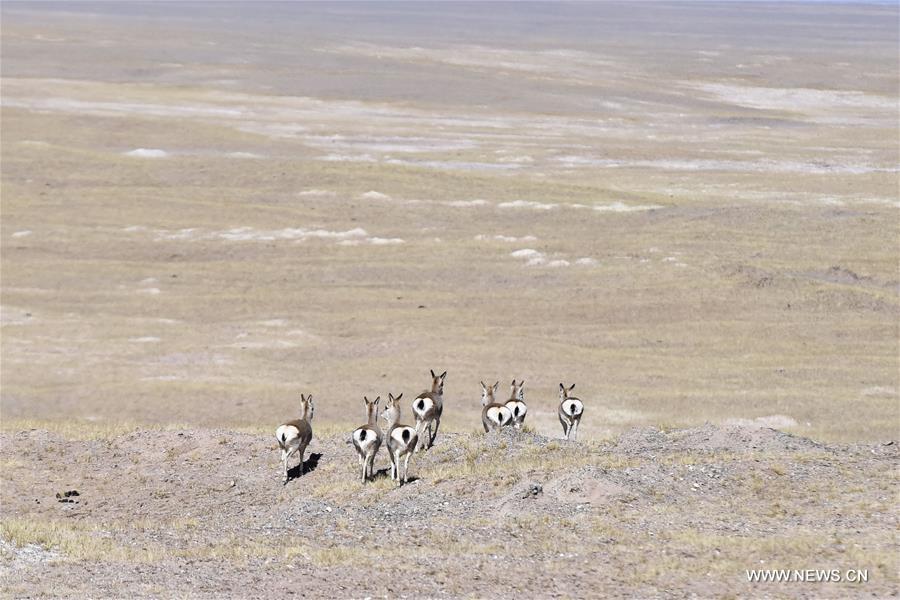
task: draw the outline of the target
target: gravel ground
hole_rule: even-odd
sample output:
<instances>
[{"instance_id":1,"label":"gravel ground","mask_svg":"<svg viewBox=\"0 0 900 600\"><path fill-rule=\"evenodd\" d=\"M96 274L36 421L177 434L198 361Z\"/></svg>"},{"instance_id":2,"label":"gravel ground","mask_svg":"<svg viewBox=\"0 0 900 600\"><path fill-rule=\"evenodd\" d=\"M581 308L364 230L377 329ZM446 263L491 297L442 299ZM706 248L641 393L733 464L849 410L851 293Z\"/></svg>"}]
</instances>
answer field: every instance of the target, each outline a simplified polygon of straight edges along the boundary
<instances>
[{"instance_id":1,"label":"gravel ground","mask_svg":"<svg viewBox=\"0 0 900 600\"><path fill-rule=\"evenodd\" d=\"M683 430L635 429L605 443L568 443L529 433L442 434L433 450L414 457L410 468L415 481L399 489L386 477L387 456L379 453L377 480L364 486L355 479L356 459L342 436L314 440L307 455L308 472L281 486L276 446L271 437L223 430L139 431L111 439L71 441L38 429L1 435L3 466L2 590L5 597L262 597L274 594L316 597L728 597L846 597L850 592L883 597L897 595L897 444L829 446L773 430L709 426ZM772 568L869 569L867 584L825 583L749 584L745 569Z\"/></svg>"}]
</instances>

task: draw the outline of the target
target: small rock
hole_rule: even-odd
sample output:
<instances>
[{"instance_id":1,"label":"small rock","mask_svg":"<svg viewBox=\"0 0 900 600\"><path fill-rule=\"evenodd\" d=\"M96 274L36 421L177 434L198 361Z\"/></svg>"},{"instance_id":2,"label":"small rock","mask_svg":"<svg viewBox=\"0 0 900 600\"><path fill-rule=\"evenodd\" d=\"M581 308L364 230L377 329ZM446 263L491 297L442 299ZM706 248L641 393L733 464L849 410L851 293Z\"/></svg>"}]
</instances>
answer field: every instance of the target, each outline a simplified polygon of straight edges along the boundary
<instances>
[{"instance_id":1,"label":"small rock","mask_svg":"<svg viewBox=\"0 0 900 600\"><path fill-rule=\"evenodd\" d=\"M521 498L531 498L536 497L542 493L543 489L541 484L537 483L531 483L526 489Z\"/></svg>"},{"instance_id":2,"label":"small rock","mask_svg":"<svg viewBox=\"0 0 900 600\"><path fill-rule=\"evenodd\" d=\"M58 502L64 503L72 503L77 502L71 498L80 496L80 493L76 490L69 490L61 493L57 491L56 496Z\"/></svg>"}]
</instances>

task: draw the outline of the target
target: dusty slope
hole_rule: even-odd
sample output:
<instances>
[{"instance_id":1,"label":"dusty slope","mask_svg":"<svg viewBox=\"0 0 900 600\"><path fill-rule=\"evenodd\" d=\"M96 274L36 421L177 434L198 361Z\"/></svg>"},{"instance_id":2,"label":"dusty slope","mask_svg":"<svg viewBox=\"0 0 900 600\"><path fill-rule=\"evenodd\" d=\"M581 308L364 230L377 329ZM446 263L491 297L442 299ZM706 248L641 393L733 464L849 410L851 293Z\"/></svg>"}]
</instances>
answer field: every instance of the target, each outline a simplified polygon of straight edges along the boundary
<instances>
[{"instance_id":1,"label":"dusty slope","mask_svg":"<svg viewBox=\"0 0 900 600\"><path fill-rule=\"evenodd\" d=\"M634 429L607 443L569 444L530 434L447 434L429 453L415 457L411 470L418 480L398 490L384 477L364 487L353 479L355 457L339 435L313 442L312 472L280 486L275 445L269 436L221 430L138 431L111 439L68 441L39 430L2 434L3 594L13 596L213 596L270 597L272 593L340 597L541 597L769 595L796 597L842 597L857 592L883 597L897 593L896 490L897 445L828 446L768 429L706 427L687 430ZM747 584L745 568L868 568L868 584ZM55 493L76 488L75 503L58 502Z\"/></svg>"}]
</instances>

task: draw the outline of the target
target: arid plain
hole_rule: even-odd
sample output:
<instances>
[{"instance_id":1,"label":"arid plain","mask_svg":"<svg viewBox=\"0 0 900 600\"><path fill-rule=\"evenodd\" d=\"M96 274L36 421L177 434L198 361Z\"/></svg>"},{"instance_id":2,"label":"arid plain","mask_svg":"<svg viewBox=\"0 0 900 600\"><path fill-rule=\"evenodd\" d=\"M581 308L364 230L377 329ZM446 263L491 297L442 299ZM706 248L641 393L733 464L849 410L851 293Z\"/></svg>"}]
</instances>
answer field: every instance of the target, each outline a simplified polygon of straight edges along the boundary
<instances>
[{"instance_id":1,"label":"arid plain","mask_svg":"<svg viewBox=\"0 0 900 600\"><path fill-rule=\"evenodd\" d=\"M549 596L755 595L847 596L846 586L749 588L743 573L768 556L783 568L870 567L869 594L897 594L897 444L900 411L900 297L897 8L886 5L714 3L692 4L32 4L2 3L2 490L3 589L16 596L65 594L62 580L87 596L117 596L113 573L130 573L128 595L263 595L280 580L308 585L308 595ZM398 492L381 479L367 490L353 480L355 461L342 439L364 418L362 395L421 392L431 369L447 370L444 446L411 463L418 481ZM273 427L294 415L301 391L316 396L317 469L281 488ZM524 377L534 441L480 435L480 380L507 382ZM557 443L556 388L572 381L586 408L578 446ZM415 538L419 560L444 538L440 564L402 566L403 583L390 588L390 544L407 540ZM561 583L559 570L571 563L592 565L581 579ZM522 507L518 489L544 485L539 503ZM74 487L83 493L82 503L56 503L53 493ZM717 472L702 486L688 485L695 466ZM468 504L435 516L427 502ZM503 527L477 506L502 506ZM384 540L371 511L389 511ZM504 572L479 584L465 573ZM746 536L752 565L734 539ZM744 529L724 525L737 514Z\"/></svg>"}]
</instances>

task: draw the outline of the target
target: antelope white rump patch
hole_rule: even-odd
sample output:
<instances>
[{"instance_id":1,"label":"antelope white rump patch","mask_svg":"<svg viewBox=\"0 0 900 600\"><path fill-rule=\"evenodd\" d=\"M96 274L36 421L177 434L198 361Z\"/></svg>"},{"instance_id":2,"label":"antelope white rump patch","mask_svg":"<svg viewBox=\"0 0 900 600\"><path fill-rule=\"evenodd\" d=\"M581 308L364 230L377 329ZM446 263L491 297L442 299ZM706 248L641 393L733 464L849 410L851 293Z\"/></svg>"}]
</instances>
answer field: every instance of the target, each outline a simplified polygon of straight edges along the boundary
<instances>
[{"instance_id":1,"label":"antelope white rump patch","mask_svg":"<svg viewBox=\"0 0 900 600\"><path fill-rule=\"evenodd\" d=\"M571 416L575 416L580 415L583 411L583 405L581 401L577 400L567 400L565 407L565 412Z\"/></svg>"},{"instance_id":2,"label":"antelope white rump patch","mask_svg":"<svg viewBox=\"0 0 900 600\"><path fill-rule=\"evenodd\" d=\"M369 442L373 441L375 436L370 437L368 429L360 427L353 432L353 438L356 443L361 446L366 446Z\"/></svg>"},{"instance_id":3,"label":"antelope white rump patch","mask_svg":"<svg viewBox=\"0 0 900 600\"><path fill-rule=\"evenodd\" d=\"M404 445L408 443L404 438L404 432L408 432L408 440L412 440L416 435L415 430L411 427L399 427L392 430L391 437L399 443Z\"/></svg>"},{"instance_id":4,"label":"antelope white rump patch","mask_svg":"<svg viewBox=\"0 0 900 600\"><path fill-rule=\"evenodd\" d=\"M418 416L422 416L434 407L434 401L430 398L424 397L426 398L417 398L413 403L413 412Z\"/></svg>"},{"instance_id":5,"label":"antelope white rump patch","mask_svg":"<svg viewBox=\"0 0 900 600\"><path fill-rule=\"evenodd\" d=\"M493 407L487 410L487 418L498 425L503 426L510 422L512 418L512 413L507 407L504 406L500 407Z\"/></svg>"},{"instance_id":6,"label":"antelope white rump patch","mask_svg":"<svg viewBox=\"0 0 900 600\"><path fill-rule=\"evenodd\" d=\"M299 437L299 431L296 427L289 425L280 425L276 431L276 438L285 444L289 444L293 440Z\"/></svg>"},{"instance_id":7,"label":"antelope white rump patch","mask_svg":"<svg viewBox=\"0 0 900 600\"><path fill-rule=\"evenodd\" d=\"M511 401L506 403L506 406L510 411L513 418L523 418L527 412L527 407L525 403L520 401Z\"/></svg>"}]
</instances>

